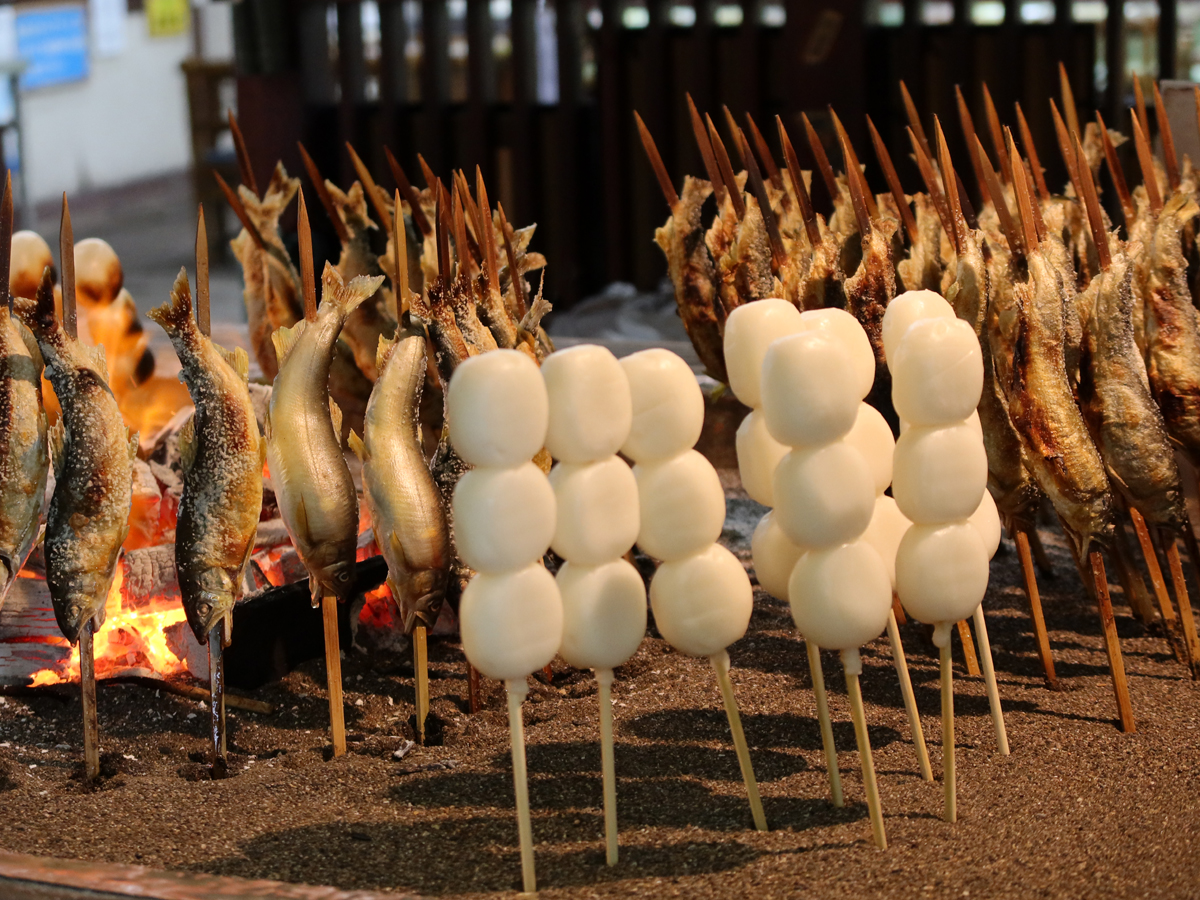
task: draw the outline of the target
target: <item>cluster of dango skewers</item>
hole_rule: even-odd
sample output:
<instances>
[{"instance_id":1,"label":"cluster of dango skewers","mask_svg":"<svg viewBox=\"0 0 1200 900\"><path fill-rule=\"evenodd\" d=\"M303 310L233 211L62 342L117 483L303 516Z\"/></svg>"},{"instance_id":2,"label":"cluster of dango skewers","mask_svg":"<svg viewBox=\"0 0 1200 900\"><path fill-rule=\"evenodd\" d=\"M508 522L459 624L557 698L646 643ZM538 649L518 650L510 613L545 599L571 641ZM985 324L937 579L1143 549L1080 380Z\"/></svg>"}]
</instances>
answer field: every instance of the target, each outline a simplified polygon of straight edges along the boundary
<instances>
[{"instance_id":1,"label":"cluster of dango skewers","mask_svg":"<svg viewBox=\"0 0 1200 900\"><path fill-rule=\"evenodd\" d=\"M1149 123L1140 85L1131 123L1143 184L1130 192L1114 148L1126 138L1108 129L1100 116L1082 128L1064 70L1060 68L1064 117L1050 100L1058 142L1071 180L1060 195L1049 191L1020 105L1015 110L1024 156L983 88L993 157L979 138L960 90L957 107L983 204L973 212L935 118L935 153L903 83L910 145L927 191L905 196L890 156L872 122L867 125L890 192L872 195L845 129L831 110L845 169L837 175L808 117L800 117L834 210L828 220L816 211L783 120L775 120L785 163L778 166L763 135L748 115L744 131L726 109L728 130L745 170L736 174L715 124L689 101L691 121L709 179L687 177L677 193L645 126L638 120L642 140L672 214L655 236L666 257L683 324L710 375L728 382L723 340L730 317L743 305L778 296L804 311L839 306L866 330L874 354L875 379L868 399L899 433L906 427L893 402L882 318L901 291L937 290L974 331L983 354L984 380L977 411L987 456L987 484L1004 524L1016 541L1047 683L1058 684L1037 590L1033 556L1040 556L1034 517L1047 501L1060 521L1086 587L1098 604L1122 730L1136 730L1102 557L1108 550L1134 613L1147 623L1161 617L1177 656L1195 670L1200 648L1177 544L1181 537L1195 564L1200 560L1184 500L1184 481L1200 463L1200 323L1186 274L1196 250L1197 177L1189 160L1179 163L1157 85L1154 92L1164 159L1156 160L1148 142ZM1115 232L1098 203L1097 178L1106 162L1125 218L1125 239ZM1157 612L1135 566L1124 521L1133 523L1153 583ZM1168 561L1179 611L1177 617L1159 565L1160 548ZM702 214L710 195L717 213L706 227Z\"/></svg>"}]
</instances>

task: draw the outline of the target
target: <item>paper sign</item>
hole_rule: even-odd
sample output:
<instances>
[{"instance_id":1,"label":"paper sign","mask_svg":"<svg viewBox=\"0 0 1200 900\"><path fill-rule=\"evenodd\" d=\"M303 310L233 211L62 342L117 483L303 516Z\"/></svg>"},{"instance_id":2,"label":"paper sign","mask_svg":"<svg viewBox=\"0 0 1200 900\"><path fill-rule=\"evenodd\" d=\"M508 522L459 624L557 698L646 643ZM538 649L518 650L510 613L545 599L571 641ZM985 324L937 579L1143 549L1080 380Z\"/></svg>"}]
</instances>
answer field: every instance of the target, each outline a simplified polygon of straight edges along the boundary
<instances>
[{"instance_id":1,"label":"paper sign","mask_svg":"<svg viewBox=\"0 0 1200 900\"><path fill-rule=\"evenodd\" d=\"M23 91L82 80L89 75L89 65L85 11L83 5L65 5L25 10L17 9L16 28L18 56L29 63L19 82Z\"/></svg>"}]
</instances>

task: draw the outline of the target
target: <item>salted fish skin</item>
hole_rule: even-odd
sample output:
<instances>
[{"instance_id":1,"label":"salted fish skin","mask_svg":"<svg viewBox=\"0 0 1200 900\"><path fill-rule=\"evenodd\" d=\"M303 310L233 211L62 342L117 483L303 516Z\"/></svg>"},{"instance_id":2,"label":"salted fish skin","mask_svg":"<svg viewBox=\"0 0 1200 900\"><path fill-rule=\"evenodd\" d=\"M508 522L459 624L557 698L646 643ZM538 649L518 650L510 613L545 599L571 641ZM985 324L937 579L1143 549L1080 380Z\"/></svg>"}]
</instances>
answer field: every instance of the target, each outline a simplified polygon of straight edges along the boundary
<instances>
[{"instance_id":1,"label":"salted fish skin","mask_svg":"<svg viewBox=\"0 0 1200 900\"><path fill-rule=\"evenodd\" d=\"M48 474L47 417L43 406L41 386L43 365L41 353L32 335L17 317L11 315L6 304L0 304L0 607L37 539Z\"/></svg>"},{"instance_id":2,"label":"salted fish skin","mask_svg":"<svg viewBox=\"0 0 1200 900\"><path fill-rule=\"evenodd\" d=\"M171 300L148 314L169 336L182 365L180 377L190 392L196 410L181 442L184 467L184 487L176 524L175 561L182 601L189 624L200 643L205 643L212 628L232 609L241 596L245 569L252 553L262 504L263 466L267 446L258 428L248 388L248 360L243 350L225 351L202 333L196 324L186 271L181 271L172 288Z\"/></svg>"},{"instance_id":3,"label":"salted fish skin","mask_svg":"<svg viewBox=\"0 0 1200 900\"><path fill-rule=\"evenodd\" d=\"M48 268L26 321L37 338L49 379L62 407L62 418L52 431L56 482L48 513L44 540L47 580L59 628L73 645L88 620L102 625L108 594L127 532L132 500L132 462L137 450L137 435L128 431L107 380L103 349L91 348L68 336L56 317L53 286Z\"/></svg>"}]
</instances>

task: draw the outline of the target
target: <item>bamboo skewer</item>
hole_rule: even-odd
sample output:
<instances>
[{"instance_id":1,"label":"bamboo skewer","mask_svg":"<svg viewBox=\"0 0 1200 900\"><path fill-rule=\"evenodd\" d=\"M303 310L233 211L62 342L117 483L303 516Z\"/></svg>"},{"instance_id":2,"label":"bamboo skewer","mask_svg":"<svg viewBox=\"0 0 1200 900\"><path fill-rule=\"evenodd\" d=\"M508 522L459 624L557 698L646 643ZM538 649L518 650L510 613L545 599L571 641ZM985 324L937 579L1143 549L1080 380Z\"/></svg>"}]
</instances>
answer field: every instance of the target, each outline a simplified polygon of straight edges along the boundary
<instances>
[{"instance_id":1,"label":"bamboo skewer","mask_svg":"<svg viewBox=\"0 0 1200 900\"><path fill-rule=\"evenodd\" d=\"M924 153L927 159L932 159L934 155L932 151L912 98L904 81L900 80L899 84L903 102L909 124L909 128L914 139Z\"/></svg>"},{"instance_id":2,"label":"bamboo skewer","mask_svg":"<svg viewBox=\"0 0 1200 900\"><path fill-rule=\"evenodd\" d=\"M777 273L786 265L787 257L774 213L751 147L746 140L744 133L740 129L734 133L734 142L741 146L748 180L759 207L767 233L772 255L773 270Z\"/></svg>"},{"instance_id":3,"label":"bamboo skewer","mask_svg":"<svg viewBox=\"0 0 1200 900\"><path fill-rule=\"evenodd\" d=\"M973 615L976 632L978 638L985 683L993 725L996 733L997 745L1001 755L1007 756L1010 752L1005 723L1002 710L984 613L981 604L976 609Z\"/></svg>"},{"instance_id":4,"label":"bamboo skewer","mask_svg":"<svg viewBox=\"0 0 1200 900\"><path fill-rule=\"evenodd\" d=\"M874 195L867 186L860 161L850 141L848 134L835 111L830 107L829 112L842 147L848 180L852 172L859 181L863 196L869 216L874 221L880 216Z\"/></svg>"},{"instance_id":5,"label":"bamboo skewer","mask_svg":"<svg viewBox=\"0 0 1200 900\"><path fill-rule=\"evenodd\" d=\"M1039 655L1045 674L1047 685L1051 690L1058 690L1058 682L1044 617L1036 576L1033 566L1029 533L1021 528L1014 532L1022 571L1024 588L1029 601Z\"/></svg>"},{"instance_id":6,"label":"bamboo skewer","mask_svg":"<svg viewBox=\"0 0 1200 900\"><path fill-rule=\"evenodd\" d=\"M706 113L705 120L710 142L713 149L718 168L725 184L726 192L734 208L738 221L744 220L745 212L745 203L741 190L737 184L728 153L710 117Z\"/></svg>"},{"instance_id":7,"label":"bamboo skewer","mask_svg":"<svg viewBox=\"0 0 1200 900\"><path fill-rule=\"evenodd\" d=\"M729 723L740 768L747 792L756 831L767 831L767 825L751 760L729 674L729 657L725 650L710 657L710 662L716 673Z\"/></svg>"},{"instance_id":8,"label":"bamboo skewer","mask_svg":"<svg viewBox=\"0 0 1200 900\"><path fill-rule=\"evenodd\" d=\"M514 784L518 823L521 862L524 892L528 894L536 893L536 878L534 866L530 810L528 792L526 755L521 704L528 692L528 684L524 679L506 681L506 685Z\"/></svg>"},{"instance_id":9,"label":"bamboo skewer","mask_svg":"<svg viewBox=\"0 0 1200 900\"><path fill-rule=\"evenodd\" d=\"M956 623L956 627L961 643L965 666L969 677L980 677L980 671L978 658L968 623L964 619Z\"/></svg>"},{"instance_id":10,"label":"bamboo skewer","mask_svg":"<svg viewBox=\"0 0 1200 900\"><path fill-rule=\"evenodd\" d=\"M726 192L723 178L717 165L714 153L705 125L689 92L687 99L689 110L689 115L694 137L700 152L707 176L712 186L718 210L722 208Z\"/></svg>"},{"instance_id":11,"label":"bamboo skewer","mask_svg":"<svg viewBox=\"0 0 1200 900\"><path fill-rule=\"evenodd\" d=\"M1025 153L1029 160L1031 170L1038 193L1039 199L1044 202L1050 199L1050 194L1044 178L1044 174L1028 124L1019 103L1016 103L1016 112L1019 130Z\"/></svg>"},{"instance_id":12,"label":"bamboo skewer","mask_svg":"<svg viewBox=\"0 0 1200 900\"><path fill-rule=\"evenodd\" d=\"M1072 136L1082 139L1082 134L1074 97L1065 66L1060 60L1059 65L1060 92L1067 124Z\"/></svg>"},{"instance_id":13,"label":"bamboo skewer","mask_svg":"<svg viewBox=\"0 0 1200 900\"><path fill-rule=\"evenodd\" d=\"M1098 110L1096 116L1101 133L1106 162L1118 196L1127 228L1131 226L1136 216L1136 210L1115 148L1102 116Z\"/></svg>"},{"instance_id":14,"label":"bamboo skewer","mask_svg":"<svg viewBox=\"0 0 1200 900\"><path fill-rule=\"evenodd\" d=\"M1000 170L1005 184L1012 184L1012 162L1005 146L1003 130L1000 123L997 111L986 83L982 83L982 90L985 107L985 113L993 146L1000 164Z\"/></svg>"},{"instance_id":15,"label":"bamboo skewer","mask_svg":"<svg viewBox=\"0 0 1200 900\"><path fill-rule=\"evenodd\" d=\"M819 646L806 639L806 647L818 716L818 720L833 805L840 808L844 806L844 796L841 781L836 748L833 735Z\"/></svg>"},{"instance_id":16,"label":"bamboo skewer","mask_svg":"<svg viewBox=\"0 0 1200 900\"><path fill-rule=\"evenodd\" d=\"M903 699L922 778L926 781L932 781L933 777L919 712L917 706L904 650L899 632L896 614L893 610L889 615L887 629L894 664L899 680ZM895 597L893 593L894 604L898 605Z\"/></svg>"},{"instance_id":17,"label":"bamboo skewer","mask_svg":"<svg viewBox=\"0 0 1200 900\"><path fill-rule=\"evenodd\" d=\"M423 235L427 236L433 233L433 229L421 206L419 195L412 185L406 174L390 149L385 147L385 156L398 190L409 204L412 218L417 227Z\"/></svg>"},{"instance_id":18,"label":"bamboo skewer","mask_svg":"<svg viewBox=\"0 0 1200 900\"><path fill-rule=\"evenodd\" d=\"M258 196L259 192L244 138L238 125L237 120L233 112L228 110L228 121L235 148L239 171L242 182L251 192Z\"/></svg>"},{"instance_id":19,"label":"bamboo skewer","mask_svg":"<svg viewBox=\"0 0 1200 900\"><path fill-rule=\"evenodd\" d=\"M955 765L953 675L950 640L948 632L940 649L940 676L942 723L944 802L944 819L952 823L956 822L956 769Z\"/></svg>"},{"instance_id":20,"label":"bamboo skewer","mask_svg":"<svg viewBox=\"0 0 1200 900\"><path fill-rule=\"evenodd\" d=\"M801 213L809 243L814 248L819 247L823 241L810 198L796 154L781 118L777 115L776 124L784 155L787 170L799 203Z\"/></svg>"},{"instance_id":21,"label":"bamboo skewer","mask_svg":"<svg viewBox=\"0 0 1200 900\"><path fill-rule=\"evenodd\" d=\"M1140 126L1137 114L1132 114L1131 119L1136 150L1143 178L1143 182L1147 195L1151 212L1156 215L1163 209L1163 201L1154 170L1152 155L1146 134Z\"/></svg>"},{"instance_id":22,"label":"bamboo skewer","mask_svg":"<svg viewBox=\"0 0 1200 900\"><path fill-rule=\"evenodd\" d=\"M1156 105L1156 117L1163 148L1164 164L1168 180L1168 186L1173 190L1179 189L1180 181L1180 175L1178 161L1169 120L1158 84L1155 82L1153 88Z\"/></svg>"},{"instance_id":23,"label":"bamboo skewer","mask_svg":"<svg viewBox=\"0 0 1200 900\"><path fill-rule=\"evenodd\" d=\"M884 143L869 115L867 121L868 128L877 158L884 171L885 177L899 212L906 231L912 243L916 243L918 239L917 225L907 197L904 192L890 156Z\"/></svg>"},{"instance_id":24,"label":"bamboo skewer","mask_svg":"<svg viewBox=\"0 0 1200 900\"><path fill-rule=\"evenodd\" d=\"M974 151L974 147L978 142L974 123L960 87L956 85L955 90L957 107L961 125L969 152L970 160L976 176L976 180L981 192L981 207L995 199L990 192L981 167L980 159Z\"/></svg>"},{"instance_id":25,"label":"bamboo skewer","mask_svg":"<svg viewBox=\"0 0 1200 900\"><path fill-rule=\"evenodd\" d=\"M837 181L822 143L806 114L802 114L801 118L809 145L830 197L831 203L836 202L839 192Z\"/></svg>"},{"instance_id":26,"label":"bamboo skewer","mask_svg":"<svg viewBox=\"0 0 1200 900\"><path fill-rule=\"evenodd\" d=\"M612 669L597 669L595 673L598 689L602 767L604 820L605 824L606 860L608 866L617 865L619 852L618 837L614 748L614 729L611 690L614 675Z\"/></svg>"},{"instance_id":27,"label":"bamboo skewer","mask_svg":"<svg viewBox=\"0 0 1200 900\"><path fill-rule=\"evenodd\" d=\"M1131 507L1129 512L1132 523L1150 575L1160 613L1168 630L1172 629L1177 620L1165 583L1158 556L1144 518L1139 511Z\"/></svg>"},{"instance_id":28,"label":"bamboo skewer","mask_svg":"<svg viewBox=\"0 0 1200 900\"><path fill-rule=\"evenodd\" d=\"M1098 550L1092 550L1089 556L1089 563L1095 586L1095 594L1099 609L1106 651L1108 657L1119 714L1121 730L1127 733L1136 732L1136 727L1128 691L1126 675L1115 623L1102 556Z\"/></svg>"},{"instance_id":29,"label":"bamboo skewer","mask_svg":"<svg viewBox=\"0 0 1200 900\"><path fill-rule=\"evenodd\" d=\"M350 238L346 224L338 213L325 181L318 168L302 143L298 141L297 144L306 172L340 242L345 243L349 242Z\"/></svg>"},{"instance_id":30,"label":"bamboo skewer","mask_svg":"<svg viewBox=\"0 0 1200 900\"><path fill-rule=\"evenodd\" d=\"M345 145L356 173L361 183L367 200L375 211L385 231L390 233L392 226L392 214L386 208L384 196L376 184L368 169L348 140Z\"/></svg>"},{"instance_id":31,"label":"bamboo skewer","mask_svg":"<svg viewBox=\"0 0 1200 900\"><path fill-rule=\"evenodd\" d=\"M861 661L858 650L841 651L856 738L874 840L880 850L888 848L873 760L859 680L861 672Z\"/></svg>"},{"instance_id":32,"label":"bamboo skewer","mask_svg":"<svg viewBox=\"0 0 1200 900\"><path fill-rule=\"evenodd\" d=\"M1200 662L1200 640L1197 635L1197 629L1186 582L1178 549L1178 541L1174 534L1162 532L1159 538L1165 546L1165 553L1171 573L1172 580L1190 665L1194 670Z\"/></svg>"}]
</instances>

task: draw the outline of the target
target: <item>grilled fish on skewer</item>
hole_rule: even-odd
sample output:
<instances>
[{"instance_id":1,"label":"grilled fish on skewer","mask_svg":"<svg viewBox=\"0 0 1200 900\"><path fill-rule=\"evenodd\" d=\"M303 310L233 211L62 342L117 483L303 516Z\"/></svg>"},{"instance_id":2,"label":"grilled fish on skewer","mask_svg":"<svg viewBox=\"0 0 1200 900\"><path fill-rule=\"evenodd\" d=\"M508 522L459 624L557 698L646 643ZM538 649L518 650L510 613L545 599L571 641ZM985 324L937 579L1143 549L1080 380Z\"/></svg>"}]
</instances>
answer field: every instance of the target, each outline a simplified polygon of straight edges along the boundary
<instances>
[{"instance_id":1,"label":"grilled fish on skewer","mask_svg":"<svg viewBox=\"0 0 1200 900\"><path fill-rule=\"evenodd\" d=\"M182 364L181 376L195 403L195 413L179 437L185 483L176 528L175 561L184 609L195 636L202 645L222 617L229 615L242 594L243 576L253 550L262 501L263 463L266 456L266 442L259 432L248 389L248 357L242 348L227 352L203 334L196 323L186 269L176 279L169 302L148 314L169 336Z\"/></svg>"},{"instance_id":2,"label":"grilled fish on skewer","mask_svg":"<svg viewBox=\"0 0 1200 900\"><path fill-rule=\"evenodd\" d=\"M127 530L132 498L132 463L138 447L137 436L128 432L107 381L103 349L89 347L68 336L55 314L53 286L48 268L37 292L36 303L28 312L27 323L37 338L48 374L62 408L62 418L50 431L56 482L48 513L45 536L47 582L60 629L73 645L87 620L103 623L106 600Z\"/></svg>"},{"instance_id":3,"label":"grilled fish on skewer","mask_svg":"<svg viewBox=\"0 0 1200 900\"><path fill-rule=\"evenodd\" d=\"M329 397L327 386L338 336L347 316L377 290L383 279L359 276L346 285L331 264L327 264L323 276L322 303L313 321L302 321L294 327L281 329L273 336L280 361L280 372L275 380L267 422L268 460L282 516L296 548L309 573L314 607L319 603L324 589L347 601L353 588L358 520L357 494L341 449L341 412Z\"/></svg>"}]
</instances>

